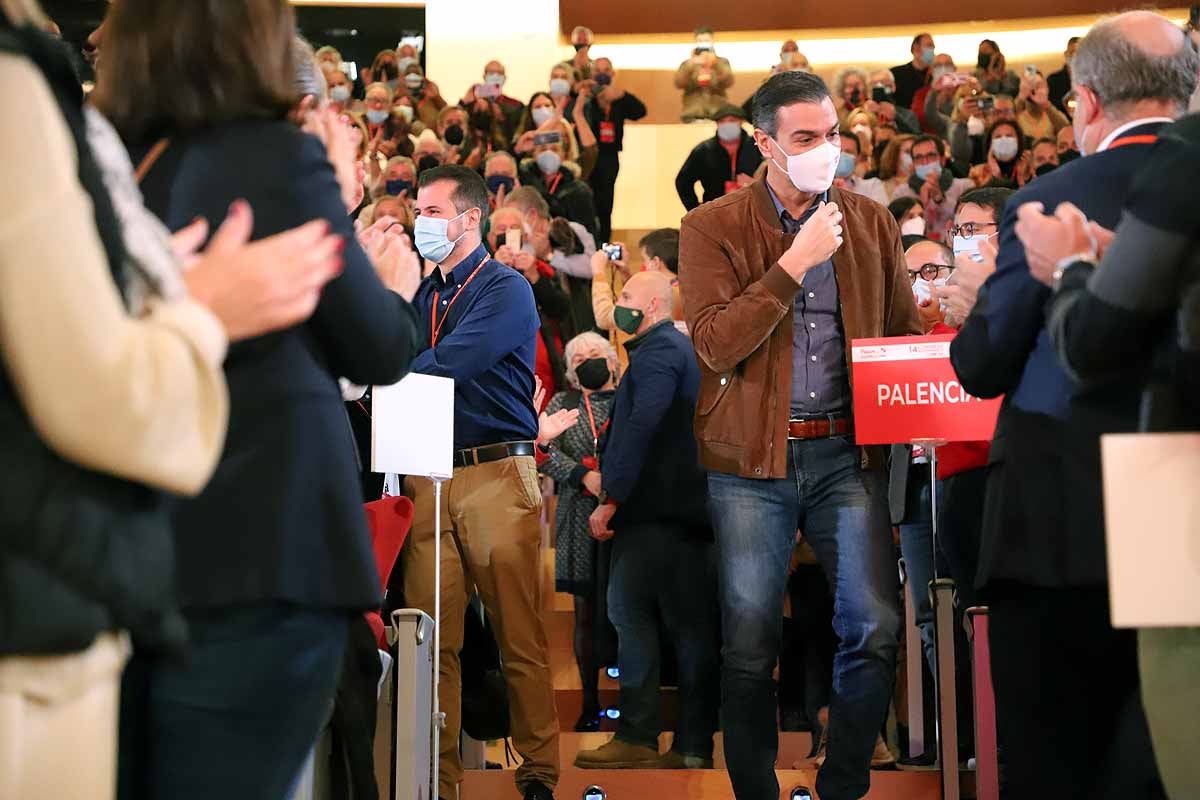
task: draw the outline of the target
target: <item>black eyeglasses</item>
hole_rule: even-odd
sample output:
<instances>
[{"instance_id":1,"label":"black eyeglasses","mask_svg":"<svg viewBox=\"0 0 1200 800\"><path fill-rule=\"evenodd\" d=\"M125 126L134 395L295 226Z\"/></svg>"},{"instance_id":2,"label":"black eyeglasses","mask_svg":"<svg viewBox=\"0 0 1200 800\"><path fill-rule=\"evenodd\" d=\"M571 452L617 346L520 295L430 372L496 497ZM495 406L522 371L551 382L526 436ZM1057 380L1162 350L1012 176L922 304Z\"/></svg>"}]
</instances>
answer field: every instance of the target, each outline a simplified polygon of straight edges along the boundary
<instances>
[{"instance_id":1,"label":"black eyeglasses","mask_svg":"<svg viewBox=\"0 0 1200 800\"><path fill-rule=\"evenodd\" d=\"M931 263L926 263L916 270L908 270L911 285L916 282L917 278L922 278L928 281L933 281L942 278L947 278L953 270L955 266L950 265Z\"/></svg>"},{"instance_id":2,"label":"black eyeglasses","mask_svg":"<svg viewBox=\"0 0 1200 800\"><path fill-rule=\"evenodd\" d=\"M956 225L950 225L947 230L951 237L961 235L968 238L972 237L982 228L988 226L993 227L998 227L997 222L966 222Z\"/></svg>"}]
</instances>

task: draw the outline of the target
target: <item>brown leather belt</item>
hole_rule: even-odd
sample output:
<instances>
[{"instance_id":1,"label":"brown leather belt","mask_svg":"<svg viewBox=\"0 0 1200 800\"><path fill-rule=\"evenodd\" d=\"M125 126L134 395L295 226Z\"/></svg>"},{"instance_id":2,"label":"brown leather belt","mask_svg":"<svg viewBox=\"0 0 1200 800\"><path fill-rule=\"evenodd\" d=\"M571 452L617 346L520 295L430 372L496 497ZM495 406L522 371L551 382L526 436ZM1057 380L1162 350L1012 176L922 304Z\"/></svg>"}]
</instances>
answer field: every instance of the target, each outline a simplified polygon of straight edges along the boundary
<instances>
[{"instance_id":1,"label":"brown leather belt","mask_svg":"<svg viewBox=\"0 0 1200 800\"><path fill-rule=\"evenodd\" d=\"M788 439L805 440L827 438L851 434L854 430L851 420L844 416L831 414L826 417L800 420L791 420L788 424Z\"/></svg>"},{"instance_id":2,"label":"brown leather belt","mask_svg":"<svg viewBox=\"0 0 1200 800\"><path fill-rule=\"evenodd\" d=\"M534 456L534 442L522 441L491 445L456 451L454 455L454 468L463 468L500 460L510 457L521 456Z\"/></svg>"}]
</instances>

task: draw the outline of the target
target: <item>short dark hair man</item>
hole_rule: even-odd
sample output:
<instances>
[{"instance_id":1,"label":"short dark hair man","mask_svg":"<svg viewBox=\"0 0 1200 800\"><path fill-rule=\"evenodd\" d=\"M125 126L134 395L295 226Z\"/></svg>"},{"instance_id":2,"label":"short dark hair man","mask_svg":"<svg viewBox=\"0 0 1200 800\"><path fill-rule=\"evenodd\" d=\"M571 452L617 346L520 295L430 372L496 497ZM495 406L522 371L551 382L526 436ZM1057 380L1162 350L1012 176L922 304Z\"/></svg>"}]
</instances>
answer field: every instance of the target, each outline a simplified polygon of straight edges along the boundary
<instances>
[{"instance_id":1,"label":"short dark hair man","mask_svg":"<svg viewBox=\"0 0 1200 800\"><path fill-rule=\"evenodd\" d=\"M1074 36L1068 40L1067 47L1064 53L1064 64L1061 69L1051 74L1047 78L1049 93L1049 98L1052 104L1065 114L1071 115L1066 105L1066 97L1071 87L1071 62L1078 48L1080 37Z\"/></svg>"},{"instance_id":2,"label":"short dark hair man","mask_svg":"<svg viewBox=\"0 0 1200 800\"><path fill-rule=\"evenodd\" d=\"M1099 444L1101 434L1135 429L1139 386L1131 382L1090 391L1076 383L1058 360L1047 331L1046 306L1052 292L1030 274L1038 245L1024 246L1015 233L1019 207L1033 202L1052 212L1068 201L1104 228L1115 228L1130 188L1142 177L1161 128L1184 112L1195 88L1200 61L1187 36L1161 15L1137 10L1097 23L1081 41L1070 71L1077 97L1073 123L1082 157L1026 185L1010 201L1000 226L996 271L980 289L976 305L951 346L951 360L964 389L979 397L1005 396L990 454L978 581L987 589L999 742L1005 754L1006 785L1013 797L1104 794L1125 779L1146 787L1153 778L1141 765L1154 765L1140 704L1136 634L1112 629L1109 611ZM1119 739L1122 758L1101 776L1092 775L1096 752L1109 752ZM1028 731L1037 728L1039 743L1028 740ZM1039 744L1054 740L1053 752Z\"/></svg>"},{"instance_id":3,"label":"short dark hair man","mask_svg":"<svg viewBox=\"0 0 1200 800\"><path fill-rule=\"evenodd\" d=\"M773 669L779 654L787 569L797 527L801 527L827 574L836 577L834 626L841 634L832 701L827 758L818 778L818 793L833 800L862 797L869 788L869 763L891 694L899 624L897 578L888 518L883 448L859 448L852 445L847 347L852 339L921 333L895 219L879 204L832 187L840 152L838 116L826 84L813 74L793 70L773 75L754 96L754 139L769 168L747 188L696 209L681 224L680 281L687 320L702 369L696 423L701 462L709 471L709 491L722 577L724 730L726 762L737 798L747 800L779 796L774 767L778 744Z\"/></svg>"},{"instance_id":4,"label":"short dark hair man","mask_svg":"<svg viewBox=\"0 0 1200 800\"><path fill-rule=\"evenodd\" d=\"M677 174L675 182L676 191L685 208L690 211L704 202L708 202L749 184L762 159L753 139L743 127L748 115L738 106L727 104L715 112L714 118L717 124L714 136L699 143L692 150ZM697 198L695 188L697 181L702 185L703 199Z\"/></svg>"},{"instance_id":5,"label":"short dark hair man","mask_svg":"<svg viewBox=\"0 0 1200 800\"><path fill-rule=\"evenodd\" d=\"M927 33L920 33L913 37L910 49L912 56L911 61L891 68L896 84L894 101L897 107L908 109L912 107L915 93L929 82L929 71L933 64L936 52L933 37Z\"/></svg>"},{"instance_id":6,"label":"short dark hair man","mask_svg":"<svg viewBox=\"0 0 1200 800\"><path fill-rule=\"evenodd\" d=\"M441 667L440 702L447 719L442 735L438 797L453 798L463 777L459 741L461 721L461 677L459 660L470 577L493 621L508 683L515 745L523 760L515 775L526 800L550 800L559 774L558 726L542 612L539 548L541 499L533 450L539 427L533 403L536 342L540 321L529 282L520 273L488 257L480 234L490 204L486 185L477 171L457 165L432 168L421 172L415 204L415 243L422 257L437 265L422 283L414 300L426 339L411 371L455 379L454 476L444 485L443 528L453 539L442 543ZM434 602L435 514L434 487L428 478L408 477L404 489L416 506L412 529L402 552L407 603L432 614Z\"/></svg>"}]
</instances>

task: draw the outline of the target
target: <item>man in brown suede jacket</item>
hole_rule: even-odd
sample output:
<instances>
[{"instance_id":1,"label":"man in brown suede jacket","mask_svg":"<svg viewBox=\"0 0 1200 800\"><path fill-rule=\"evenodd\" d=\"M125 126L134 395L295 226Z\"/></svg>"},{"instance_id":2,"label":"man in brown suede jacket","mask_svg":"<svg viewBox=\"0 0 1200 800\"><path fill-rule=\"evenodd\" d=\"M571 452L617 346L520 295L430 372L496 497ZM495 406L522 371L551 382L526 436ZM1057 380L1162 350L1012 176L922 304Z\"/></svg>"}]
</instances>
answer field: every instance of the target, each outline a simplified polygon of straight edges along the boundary
<instances>
[{"instance_id":1,"label":"man in brown suede jacket","mask_svg":"<svg viewBox=\"0 0 1200 800\"><path fill-rule=\"evenodd\" d=\"M708 469L710 501L719 554L724 643L722 720L728 769L737 800L767 800L779 797L774 765L778 748L773 670L779 654L787 570L797 528L804 530L836 593L834 627L839 636L826 756L816 787L823 800L856 800L868 792L871 755L889 703L900 624L896 566L890 531L883 449L854 446L848 355L851 339L921 333L896 223L885 208L868 199L831 188L840 152L838 117L827 88L818 76L788 71L771 77L753 97L754 137L768 169L754 184L695 209L681 226L680 281L683 304L702 372L695 428L702 465Z\"/></svg>"}]
</instances>

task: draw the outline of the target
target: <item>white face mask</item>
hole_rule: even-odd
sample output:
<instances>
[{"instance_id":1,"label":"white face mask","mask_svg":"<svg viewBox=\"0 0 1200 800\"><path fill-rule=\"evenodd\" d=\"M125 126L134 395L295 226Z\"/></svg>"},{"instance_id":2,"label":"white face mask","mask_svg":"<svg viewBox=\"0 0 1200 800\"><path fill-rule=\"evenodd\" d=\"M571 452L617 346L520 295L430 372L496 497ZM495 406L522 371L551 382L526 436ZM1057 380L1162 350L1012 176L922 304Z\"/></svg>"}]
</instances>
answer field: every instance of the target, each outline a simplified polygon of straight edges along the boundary
<instances>
[{"instance_id":1,"label":"white face mask","mask_svg":"<svg viewBox=\"0 0 1200 800\"><path fill-rule=\"evenodd\" d=\"M549 93L555 97L564 97L570 94L571 86L568 80L560 78L555 78L550 80L549 85Z\"/></svg>"},{"instance_id":2,"label":"white face mask","mask_svg":"<svg viewBox=\"0 0 1200 800\"><path fill-rule=\"evenodd\" d=\"M536 127L540 127L552 118L554 113L553 109L543 106L531 110L531 117Z\"/></svg>"},{"instance_id":3,"label":"white face mask","mask_svg":"<svg viewBox=\"0 0 1200 800\"><path fill-rule=\"evenodd\" d=\"M980 250L980 244L984 241L989 239L996 234L987 235L978 233L971 237L967 237L960 235L956 235L953 240L953 250L956 258L961 255L967 255L975 262L980 263L984 260Z\"/></svg>"},{"instance_id":4,"label":"white face mask","mask_svg":"<svg viewBox=\"0 0 1200 800\"><path fill-rule=\"evenodd\" d=\"M901 235L911 235L924 236L926 225L924 218L916 217L905 221L900 227Z\"/></svg>"},{"instance_id":5,"label":"white face mask","mask_svg":"<svg viewBox=\"0 0 1200 800\"><path fill-rule=\"evenodd\" d=\"M395 106L395 110L408 122L411 123L413 118L413 109L411 106L403 105Z\"/></svg>"},{"instance_id":6,"label":"white face mask","mask_svg":"<svg viewBox=\"0 0 1200 800\"><path fill-rule=\"evenodd\" d=\"M1011 136L998 136L992 139L991 150L996 159L1003 162L1007 162L1013 160L1017 155L1019 148L1018 143L1016 138Z\"/></svg>"},{"instance_id":7,"label":"white face mask","mask_svg":"<svg viewBox=\"0 0 1200 800\"><path fill-rule=\"evenodd\" d=\"M912 285L914 296L918 304L924 302L933 298L932 287L942 287L947 284L948 278L939 278L931 282L923 278L918 278Z\"/></svg>"},{"instance_id":8,"label":"white face mask","mask_svg":"<svg viewBox=\"0 0 1200 800\"><path fill-rule=\"evenodd\" d=\"M737 141L740 137L742 129L740 122L725 122L717 124L717 135L722 141L729 142Z\"/></svg>"},{"instance_id":9,"label":"white face mask","mask_svg":"<svg viewBox=\"0 0 1200 800\"><path fill-rule=\"evenodd\" d=\"M971 116L967 122L967 131L969 136L981 136L985 131L985 124L982 118Z\"/></svg>"},{"instance_id":10,"label":"white face mask","mask_svg":"<svg viewBox=\"0 0 1200 800\"><path fill-rule=\"evenodd\" d=\"M774 142L786 158L786 168L780 165L773 155L769 159L778 168L785 171L793 184L799 191L807 193L818 193L826 191L832 185L841 156L841 148L826 141L802 154L788 154L773 137L770 141Z\"/></svg>"}]
</instances>

